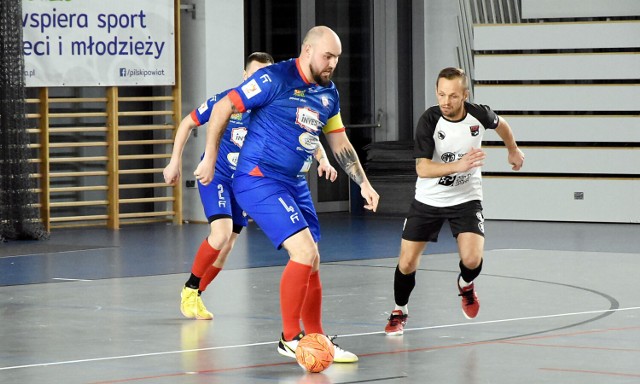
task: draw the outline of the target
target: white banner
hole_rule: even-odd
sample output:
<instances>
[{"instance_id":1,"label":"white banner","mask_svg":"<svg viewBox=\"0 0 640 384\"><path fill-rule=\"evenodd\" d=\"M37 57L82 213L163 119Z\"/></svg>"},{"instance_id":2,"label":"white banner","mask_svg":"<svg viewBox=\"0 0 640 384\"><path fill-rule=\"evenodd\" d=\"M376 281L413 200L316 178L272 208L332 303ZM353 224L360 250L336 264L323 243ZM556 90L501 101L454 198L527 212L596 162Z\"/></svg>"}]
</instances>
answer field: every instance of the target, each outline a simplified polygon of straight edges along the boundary
<instances>
[{"instance_id":1,"label":"white banner","mask_svg":"<svg viewBox=\"0 0 640 384\"><path fill-rule=\"evenodd\" d=\"M26 87L168 85L175 85L174 0L23 0L23 50L25 62Z\"/></svg>"}]
</instances>

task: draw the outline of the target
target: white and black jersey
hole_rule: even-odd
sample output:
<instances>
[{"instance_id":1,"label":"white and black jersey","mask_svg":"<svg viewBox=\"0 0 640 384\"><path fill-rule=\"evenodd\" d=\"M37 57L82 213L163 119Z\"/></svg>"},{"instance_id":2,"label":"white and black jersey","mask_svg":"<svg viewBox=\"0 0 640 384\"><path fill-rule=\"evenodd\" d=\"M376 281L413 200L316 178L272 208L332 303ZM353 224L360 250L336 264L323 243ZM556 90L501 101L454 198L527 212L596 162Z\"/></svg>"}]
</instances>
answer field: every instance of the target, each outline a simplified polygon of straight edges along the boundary
<instances>
[{"instance_id":1,"label":"white and black jersey","mask_svg":"<svg viewBox=\"0 0 640 384\"><path fill-rule=\"evenodd\" d=\"M480 148L485 129L495 129L499 122L498 115L487 106L465 102L464 106L466 113L462 120L454 121L447 120L442 114L439 106L429 107L421 117L417 125L414 154L414 158L426 158L439 163L448 163L458 160L473 148ZM425 204L436 207L448 207L474 200L482 200L481 175L480 167L463 173L457 173L437 178L427 178L417 177L415 199Z\"/></svg>"}]
</instances>

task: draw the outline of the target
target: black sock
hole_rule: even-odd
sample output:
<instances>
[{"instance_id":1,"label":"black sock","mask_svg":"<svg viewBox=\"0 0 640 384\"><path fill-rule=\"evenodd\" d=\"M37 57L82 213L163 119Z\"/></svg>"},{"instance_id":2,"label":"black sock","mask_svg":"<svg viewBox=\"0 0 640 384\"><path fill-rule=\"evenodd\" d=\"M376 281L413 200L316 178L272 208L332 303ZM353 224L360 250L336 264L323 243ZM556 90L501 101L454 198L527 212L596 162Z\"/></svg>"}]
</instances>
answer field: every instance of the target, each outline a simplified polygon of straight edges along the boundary
<instances>
[{"instance_id":1,"label":"black sock","mask_svg":"<svg viewBox=\"0 0 640 384\"><path fill-rule=\"evenodd\" d=\"M409 298L412 291L415 286L415 277L416 273L415 271L409 274L405 275L399 270L399 266L397 266L395 271L394 282L394 294L395 304L399 306L403 306L408 304Z\"/></svg>"},{"instance_id":2,"label":"black sock","mask_svg":"<svg viewBox=\"0 0 640 384\"><path fill-rule=\"evenodd\" d=\"M475 269L471 269L467 268L460 260L459 266L461 271L461 276L464 281L468 283L472 282L480 273L482 268L483 263L483 259L481 259L481 261L479 265Z\"/></svg>"},{"instance_id":3,"label":"black sock","mask_svg":"<svg viewBox=\"0 0 640 384\"><path fill-rule=\"evenodd\" d=\"M191 274L188 280L185 284L186 287L188 288L195 289L199 289L200 282L201 278L196 276L192 273Z\"/></svg>"}]
</instances>

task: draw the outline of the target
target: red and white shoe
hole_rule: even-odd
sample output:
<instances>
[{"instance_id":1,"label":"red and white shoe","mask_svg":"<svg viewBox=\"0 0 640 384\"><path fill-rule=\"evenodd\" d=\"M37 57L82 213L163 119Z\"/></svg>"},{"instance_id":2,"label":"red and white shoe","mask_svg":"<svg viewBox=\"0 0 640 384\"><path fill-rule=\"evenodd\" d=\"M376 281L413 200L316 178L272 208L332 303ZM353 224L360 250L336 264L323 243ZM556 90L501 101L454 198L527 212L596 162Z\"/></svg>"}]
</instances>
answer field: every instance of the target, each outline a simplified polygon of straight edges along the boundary
<instances>
[{"instance_id":1,"label":"red and white shoe","mask_svg":"<svg viewBox=\"0 0 640 384\"><path fill-rule=\"evenodd\" d=\"M402 310L393 310L391 314L385 327L385 331L386 335L393 336L398 336L403 335L404 327L406 324L408 316L407 314L403 314Z\"/></svg>"},{"instance_id":2,"label":"red and white shoe","mask_svg":"<svg viewBox=\"0 0 640 384\"><path fill-rule=\"evenodd\" d=\"M461 297L461 303L462 309L464 316L468 319L472 319L476 317L479 311L480 307L480 303L477 295L475 292L474 285L473 281L469 286L463 288L459 286L459 278L458 283L459 295L457 295Z\"/></svg>"}]
</instances>

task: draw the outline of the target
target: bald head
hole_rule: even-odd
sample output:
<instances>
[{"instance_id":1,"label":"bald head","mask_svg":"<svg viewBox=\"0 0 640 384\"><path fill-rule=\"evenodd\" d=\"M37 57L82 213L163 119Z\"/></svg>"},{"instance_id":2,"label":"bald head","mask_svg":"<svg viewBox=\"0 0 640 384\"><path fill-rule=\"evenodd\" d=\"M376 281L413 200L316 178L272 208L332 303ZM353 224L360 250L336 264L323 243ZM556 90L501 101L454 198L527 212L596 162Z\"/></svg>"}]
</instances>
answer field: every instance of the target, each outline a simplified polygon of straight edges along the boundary
<instances>
[{"instance_id":1,"label":"bald head","mask_svg":"<svg viewBox=\"0 0 640 384\"><path fill-rule=\"evenodd\" d=\"M303 40L300 55L300 64L308 80L319 84L323 86L328 86L342 50L340 40L337 34L331 29L325 26L317 26L310 29Z\"/></svg>"},{"instance_id":2,"label":"bald head","mask_svg":"<svg viewBox=\"0 0 640 384\"><path fill-rule=\"evenodd\" d=\"M333 40L335 42L340 46L340 40L336 33L331 29L325 26L317 26L310 29L305 36L303 40L303 50L305 45L314 45L322 40L329 41Z\"/></svg>"}]
</instances>

